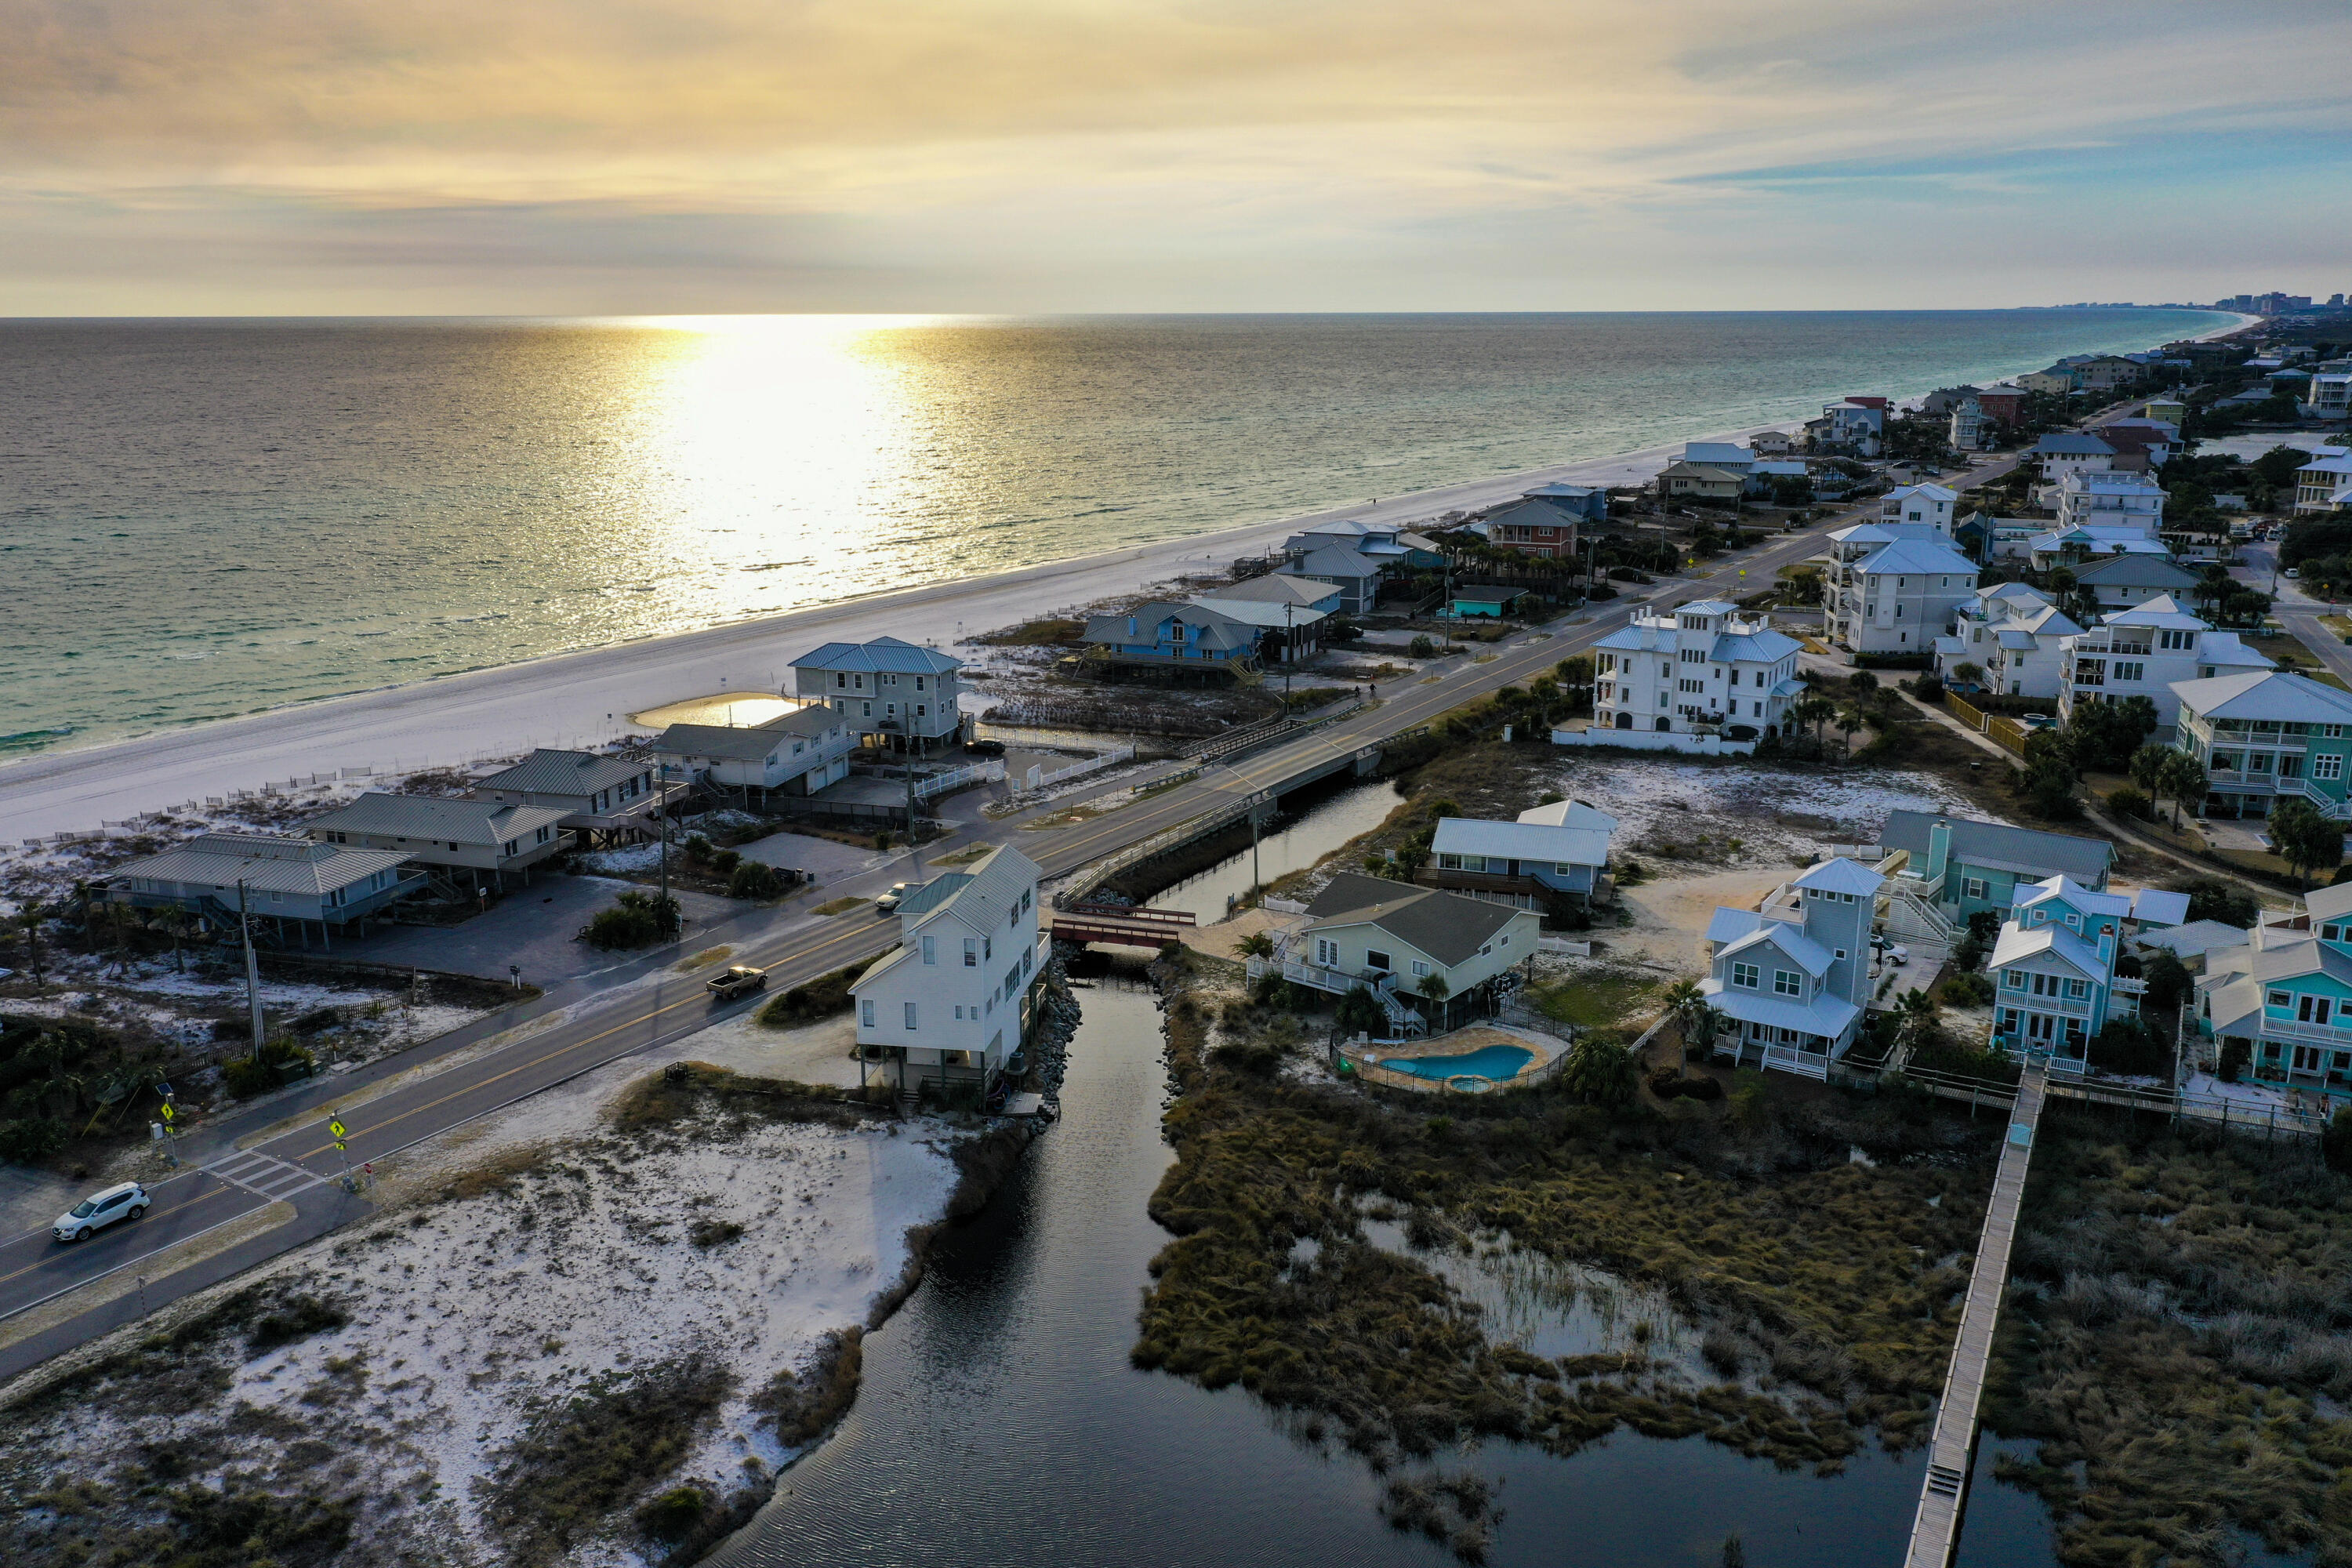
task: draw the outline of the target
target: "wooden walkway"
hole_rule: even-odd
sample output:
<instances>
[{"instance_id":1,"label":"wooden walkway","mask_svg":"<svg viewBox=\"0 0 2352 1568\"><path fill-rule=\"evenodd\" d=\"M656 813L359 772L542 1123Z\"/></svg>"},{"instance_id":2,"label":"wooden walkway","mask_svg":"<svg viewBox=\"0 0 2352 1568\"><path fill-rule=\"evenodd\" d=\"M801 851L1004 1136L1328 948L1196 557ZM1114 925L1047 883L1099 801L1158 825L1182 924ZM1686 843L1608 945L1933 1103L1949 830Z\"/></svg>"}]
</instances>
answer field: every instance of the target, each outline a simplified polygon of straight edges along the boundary
<instances>
[{"instance_id":1,"label":"wooden walkway","mask_svg":"<svg viewBox=\"0 0 2352 1568\"><path fill-rule=\"evenodd\" d=\"M2036 1060L2024 1067L2004 1142L1929 1450L1928 1464L1906 1558L1906 1568L1950 1568L1958 1546L1977 1428L1977 1415L1986 1378L2038 1121L2046 1088L2046 1069Z\"/></svg>"},{"instance_id":2,"label":"wooden walkway","mask_svg":"<svg viewBox=\"0 0 2352 1568\"><path fill-rule=\"evenodd\" d=\"M1181 938L1197 923L1193 912L1121 906L1075 905L1067 908L1057 906L1051 910L1048 922L1054 941L1077 944L1098 943L1142 947L1156 950Z\"/></svg>"}]
</instances>

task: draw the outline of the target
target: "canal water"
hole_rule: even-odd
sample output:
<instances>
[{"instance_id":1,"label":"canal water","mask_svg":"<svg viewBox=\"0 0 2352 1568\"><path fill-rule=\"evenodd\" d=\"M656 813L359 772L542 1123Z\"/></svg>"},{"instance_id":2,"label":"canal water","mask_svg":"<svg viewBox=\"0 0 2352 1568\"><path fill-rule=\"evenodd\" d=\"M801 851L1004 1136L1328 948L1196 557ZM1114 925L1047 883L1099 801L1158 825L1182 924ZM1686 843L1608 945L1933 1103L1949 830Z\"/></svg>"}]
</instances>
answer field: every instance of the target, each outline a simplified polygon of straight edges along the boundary
<instances>
[{"instance_id":1,"label":"canal water","mask_svg":"<svg viewBox=\"0 0 2352 1568\"><path fill-rule=\"evenodd\" d=\"M1381 1485L1353 1457L1311 1447L1286 1434L1281 1419L1237 1387L1213 1393L1128 1363L1149 1259L1169 1241L1144 1205L1172 1157L1159 1131L1170 1095L1156 1000L1138 983L1112 979L1078 993L1087 1015L1071 1047L1061 1121L1045 1133L980 1217L941 1238L926 1279L895 1318L866 1341L864 1385L839 1431L782 1478L774 1499L711 1559L730 1568L1054 1564L1057 1568L1215 1568L1258 1564L1439 1568L1454 1560L1441 1546L1390 1530L1377 1512ZM1839 1479L1781 1471L1696 1440L1671 1444L1622 1434L1570 1460L1501 1443L1444 1457L1498 1483L1504 1516L1488 1561L1505 1568L1716 1568L1726 1535L1739 1533L1750 1568L1844 1568L1900 1562L1924 1460L1864 1454ZM1988 1443L1962 1562L1969 1568L2055 1568L2037 1502L1990 1482Z\"/></svg>"},{"instance_id":2,"label":"canal water","mask_svg":"<svg viewBox=\"0 0 2352 1568\"><path fill-rule=\"evenodd\" d=\"M1324 790L1312 786L1289 797L1272 827L1262 830L1254 859L1248 847L1156 893L1147 900L1150 907L1192 910L1203 925L1224 918L1227 898L1243 898L1257 881L1271 883L1286 874L1310 867L1350 839L1379 826L1401 802L1392 783L1384 781Z\"/></svg>"}]
</instances>

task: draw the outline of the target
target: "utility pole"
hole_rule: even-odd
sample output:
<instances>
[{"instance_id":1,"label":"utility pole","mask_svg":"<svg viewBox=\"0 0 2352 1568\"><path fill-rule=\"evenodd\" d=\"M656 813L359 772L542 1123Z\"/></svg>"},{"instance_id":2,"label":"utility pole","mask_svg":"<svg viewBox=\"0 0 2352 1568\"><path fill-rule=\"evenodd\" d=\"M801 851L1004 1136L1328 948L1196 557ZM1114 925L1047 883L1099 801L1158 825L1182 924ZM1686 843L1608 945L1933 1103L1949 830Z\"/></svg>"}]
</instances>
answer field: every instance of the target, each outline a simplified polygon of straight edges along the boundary
<instances>
[{"instance_id":1,"label":"utility pole","mask_svg":"<svg viewBox=\"0 0 2352 1568\"><path fill-rule=\"evenodd\" d=\"M660 920L666 924L670 921L670 898L667 871L667 852L669 845L669 826L667 815L666 784L668 763L661 763L657 764L657 788L661 794L655 809L660 835L659 868Z\"/></svg>"},{"instance_id":2,"label":"utility pole","mask_svg":"<svg viewBox=\"0 0 2352 1568\"><path fill-rule=\"evenodd\" d=\"M1295 657L1292 625L1295 604L1286 597L1284 605L1286 618L1286 633L1282 654L1284 664L1284 687L1285 707L1287 711L1291 691L1291 673Z\"/></svg>"},{"instance_id":3,"label":"utility pole","mask_svg":"<svg viewBox=\"0 0 2352 1568\"><path fill-rule=\"evenodd\" d=\"M265 1039L264 1012L258 992L257 962L251 938L246 884L241 878L237 883L239 921L248 998L252 1047L255 1061L259 1062Z\"/></svg>"}]
</instances>

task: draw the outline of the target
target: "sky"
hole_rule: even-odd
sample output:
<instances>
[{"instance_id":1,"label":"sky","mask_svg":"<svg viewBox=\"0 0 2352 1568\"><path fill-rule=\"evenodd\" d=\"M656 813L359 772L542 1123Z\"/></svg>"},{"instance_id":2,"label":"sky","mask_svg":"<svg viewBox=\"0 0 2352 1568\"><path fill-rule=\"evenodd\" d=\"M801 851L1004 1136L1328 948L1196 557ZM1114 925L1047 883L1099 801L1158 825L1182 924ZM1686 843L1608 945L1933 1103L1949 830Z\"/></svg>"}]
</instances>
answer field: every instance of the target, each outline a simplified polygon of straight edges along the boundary
<instances>
[{"instance_id":1,"label":"sky","mask_svg":"<svg viewBox=\"0 0 2352 1568\"><path fill-rule=\"evenodd\" d=\"M0 316L1914 308L2210 299L2244 290L2352 291L2344 196L2352 184L2352 7L2339 0L1897 3L1893 0L0 0Z\"/></svg>"}]
</instances>

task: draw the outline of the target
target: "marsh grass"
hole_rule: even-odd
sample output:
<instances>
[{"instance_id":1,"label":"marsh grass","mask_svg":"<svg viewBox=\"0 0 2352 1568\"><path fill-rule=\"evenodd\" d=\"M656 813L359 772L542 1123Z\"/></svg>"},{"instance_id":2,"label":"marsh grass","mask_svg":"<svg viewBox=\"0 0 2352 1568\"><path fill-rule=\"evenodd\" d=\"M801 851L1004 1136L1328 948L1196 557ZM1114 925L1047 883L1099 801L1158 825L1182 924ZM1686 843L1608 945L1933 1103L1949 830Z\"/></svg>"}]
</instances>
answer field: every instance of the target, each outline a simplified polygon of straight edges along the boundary
<instances>
[{"instance_id":1,"label":"marsh grass","mask_svg":"<svg viewBox=\"0 0 2352 1568\"><path fill-rule=\"evenodd\" d=\"M1151 1201L1151 1214L1177 1237L1155 1258L1132 1360L1216 1387L1237 1383L1386 1468L1485 1436L1525 1441L1566 1455L1623 1426L1660 1438L1700 1436L1753 1456L1833 1473L1874 1430L1892 1448L1925 1439L1967 1276L1946 1261L1971 1251L1990 1175L1990 1132L1907 1101L1758 1096L1744 1127L1706 1108L1614 1118L1548 1088L1450 1104L1435 1118L1423 1102L1235 1068L1231 1018L1213 1057L1209 1015L1180 993L1190 973L1164 963L1155 971L1176 988L1166 1024L1181 1095L1166 1120L1178 1156ZM1363 1218L1399 1215L1412 1247L1457 1247L1494 1234L1551 1263L1598 1268L1659 1300L1713 1338L1709 1355L1685 1359L1723 1380L1689 1379L1637 1331L1611 1352L1547 1360L1505 1340L1500 1323L1425 1263L1366 1241ZM1872 1151L1875 1164L1850 1163L1853 1146Z\"/></svg>"},{"instance_id":2,"label":"marsh grass","mask_svg":"<svg viewBox=\"0 0 2352 1568\"><path fill-rule=\"evenodd\" d=\"M779 1029L795 1027L845 1012L853 1005L852 987L868 966L868 962L860 962L788 989L769 1000L759 1011L756 1020L761 1026Z\"/></svg>"},{"instance_id":3,"label":"marsh grass","mask_svg":"<svg viewBox=\"0 0 2352 1568\"><path fill-rule=\"evenodd\" d=\"M2352 1181L2327 1170L2308 1145L2119 1124L2065 1106L2046 1111L2027 1196L1987 1420L2001 1435L2041 1440L2032 1461L2008 1460L1998 1474L2043 1498L2057 1520L2062 1560L2085 1565L2233 1562L2243 1537L2325 1565L2352 1564Z\"/></svg>"}]
</instances>

